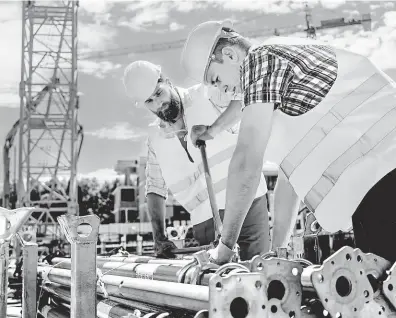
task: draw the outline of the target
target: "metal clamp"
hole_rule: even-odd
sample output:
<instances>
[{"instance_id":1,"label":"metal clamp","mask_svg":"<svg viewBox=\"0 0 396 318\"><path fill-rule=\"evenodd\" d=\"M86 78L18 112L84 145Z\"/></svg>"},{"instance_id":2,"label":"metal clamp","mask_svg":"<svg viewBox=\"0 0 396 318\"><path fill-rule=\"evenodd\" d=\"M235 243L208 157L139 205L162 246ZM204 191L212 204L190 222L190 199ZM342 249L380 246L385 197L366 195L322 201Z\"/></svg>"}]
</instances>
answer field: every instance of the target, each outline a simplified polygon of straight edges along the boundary
<instances>
[{"instance_id":1,"label":"metal clamp","mask_svg":"<svg viewBox=\"0 0 396 318\"><path fill-rule=\"evenodd\" d=\"M244 318L268 317L269 308L267 295L264 291L264 287L266 278L263 274L257 273L245 273L241 274L236 274L223 277L216 275L211 278L209 282L209 318L215 318L246 317Z\"/></svg>"},{"instance_id":2,"label":"metal clamp","mask_svg":"<svg viewBox=\"0 0 396 318\"><path fill-rule=\"evenodd\" d=\"M198 252L193 254L194 260L193 265L189 267L185 274L184 283L188 284L199 285L200 285L201 278L205 271L218 269L219 266L214 264L210 263L209 258L209 254L205 251L200 251Z\"/></svg>"},{"instance_id":3,"label":"metal clamp","mask_svg":"<svg viewBox=\"0 0 396 318\"><path fill-rule=\"evenodd\" d=\"M250 268L252 272L262 273L264 276L264 286L268 299L272 314L277 313L281 314L281 312L285 313L288 317L300 317L301 313L302 290L301 283L301 275L303 271L303 266L299 262L278 258L271 258L266 260L259 257L256 257L252 259Z\"/></svg>"}]
</instances>

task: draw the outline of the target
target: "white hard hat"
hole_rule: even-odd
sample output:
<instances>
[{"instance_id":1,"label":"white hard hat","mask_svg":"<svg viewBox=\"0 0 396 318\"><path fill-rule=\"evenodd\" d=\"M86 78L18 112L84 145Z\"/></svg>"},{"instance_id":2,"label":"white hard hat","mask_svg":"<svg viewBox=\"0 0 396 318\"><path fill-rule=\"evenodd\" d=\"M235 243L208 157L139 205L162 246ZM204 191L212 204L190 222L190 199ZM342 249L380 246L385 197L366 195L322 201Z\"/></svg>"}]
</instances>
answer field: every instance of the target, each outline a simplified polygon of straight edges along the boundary
<instances>
[{"instance_id":1,"label":"white hard hat","mask_svg":"<svg viewBox=\"0 0 396 318\"><path fill-rule=\"evenodd\" d=\"M226 37L226 35L223 31L223 28L232 28L232 23L229 19L225 21L210 21L202 23L195 27L190 33L185 43L181 56L181 64L190 78L194 79L201 83L205 83L205 76L210 60L214 58L212 55L215 48L216 44L220 38Z\"/></svg>"},{"instance_id":2,"label":"white hard hat","mask_svg":"<svg viewBox=\"0 0 396 318\"><path fill-rule=\"evenodd\" d=\"M160 66L154 64L147 61L135 61L127 66L124 71L124 76L123 81L126 92L127 95L135 102L136 106L141 106L154 92L161 74L161 70Z\"/></svg>"}]
</instances>

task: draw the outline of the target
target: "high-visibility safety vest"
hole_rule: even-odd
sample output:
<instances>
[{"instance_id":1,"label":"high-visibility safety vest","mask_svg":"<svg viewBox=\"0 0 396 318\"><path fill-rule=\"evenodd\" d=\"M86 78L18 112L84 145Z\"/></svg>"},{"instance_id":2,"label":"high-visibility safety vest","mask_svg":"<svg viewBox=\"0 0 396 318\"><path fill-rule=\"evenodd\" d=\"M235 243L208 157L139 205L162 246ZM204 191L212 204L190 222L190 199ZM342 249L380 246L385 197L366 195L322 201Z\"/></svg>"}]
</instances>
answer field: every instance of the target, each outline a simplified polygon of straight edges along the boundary
<instances>
[{"instance_id":1,"label":"high-visibility safety vest","mask_svg":"<svg viewBox=\"0 0 396 318\"><path fill-rule=\"evenodd\" d=\"M201 154L199 149L194 147L191 142L190 135L187 136L187 148L194 162L190 161L178 138L166 138L158 127L151 127L150 132L150 139L162 172L162 176L177 201L190 213L192 224L197 224L212 218L212 212L209 200ZM229 164L237 142L237 135L224 131L211 140L206 142L206 148L209 166L213 182L219 209L224 209ZM211 125L216 119L219 114L205 95L205 86L197 85L186 90L177 88L185 106L185 117L189 133L193 125ZM262 175L256 197L264 195L267 189L264 177Z\"/></svg>"},{"instance_id":2,"label":"high-visibility safety vest","mask_svg":"<svg viewBox=\"0 0 396 318\"><path fill-rule=\"evenodd\" d=\"M389 77L375 66L368 58L343 50L335 49L338 65L337 79L326 97L313 109L302 115L293 117L276 110L274 114L272 132L265 154L264 159L278 164L289 180L297 194L314 214L321 226L326 230L331 232L350 229L352 224L351 217L366 194L377 182L396 167L396 85Z\"/></svg>"}]
</instances>

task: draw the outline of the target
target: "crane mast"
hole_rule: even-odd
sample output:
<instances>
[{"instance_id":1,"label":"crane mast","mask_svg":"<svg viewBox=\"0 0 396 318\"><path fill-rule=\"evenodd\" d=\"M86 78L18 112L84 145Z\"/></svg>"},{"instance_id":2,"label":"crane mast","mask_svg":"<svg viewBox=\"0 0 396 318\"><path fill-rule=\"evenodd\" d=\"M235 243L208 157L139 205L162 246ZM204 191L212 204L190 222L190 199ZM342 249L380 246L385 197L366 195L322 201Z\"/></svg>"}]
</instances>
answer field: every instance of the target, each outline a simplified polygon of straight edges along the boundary
<instances>
[{"instance_id":1,"label":"crane mast","mask_svg":"<svg viewBox=\"0 0 396 318\"><path fill-rule=\"evenodd\" d=\"M21 63L19 136L17 200L17 206L36 206L37 211L34 216L34 221L46 224L56 224L56 217L61 213L78 214L76 177L77 163L79 152L78 142L79 136L79 127L77 119L78 106L77 75L77 23L78 1L23 1L22 6L22 54Z\"/></svg>"}]
</instances>

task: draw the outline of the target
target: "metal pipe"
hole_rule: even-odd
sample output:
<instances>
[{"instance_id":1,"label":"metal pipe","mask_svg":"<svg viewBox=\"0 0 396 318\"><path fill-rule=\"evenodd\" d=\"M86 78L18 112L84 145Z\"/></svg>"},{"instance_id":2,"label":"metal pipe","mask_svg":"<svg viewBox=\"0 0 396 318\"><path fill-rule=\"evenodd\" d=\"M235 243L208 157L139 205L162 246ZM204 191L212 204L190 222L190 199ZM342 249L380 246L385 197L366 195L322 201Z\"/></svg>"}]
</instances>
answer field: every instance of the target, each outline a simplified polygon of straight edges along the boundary
<instances>
[{"instance_id":1,"label":"metal pipe","mask_svg":"<svg viewBox=\"0 0 396 318\"><path fill-rule=\"evenodd\" d=\"M140 311L142 315L153 313L157 316L159 314L163 314L167 313L167 309L159 306L153 305L149 305L144 303L126 299L117 297L110 296L106 299L103 299L98 302L97 308L98 312L98 316L101 317L101 314L108 313L108 317L119 317L126 316L136 310ZM49 294L50 296L55 297L63 301L68 304L70 304L70 288L65 287L61 286L53 286L43 285L42 287L43 291ZM183 313L185 317L185 312L183 312Z\"/></svg>"},{"instance_id":2,"label":"metal pipe","mask_svg":"<svg viewBox=\"0 0 396 318\"><path fill-rule=\"evenodd\" d=\"M105 263L98 264L98 268L103 271L103 275L104 274L108 273L109 275L122 276L142 278L174 282L179 282L179 275L184 266L180 266L155 264L140 263L114 262L107 262ZM58 263L61 266L56 266L56 268L71 269L71 265L70 262Z\"/></svg>"},{"instance_id":3,"label":"metal pipe","mask_svg":"<svg viewBox=\"0 0 396 318\"><path fill-rule=\"evenodd\" d=\"M0 242L0 317L7 317L7 300L8 280L8 276L9 254L9 241L3 241L4 242Z\"/></svg>"},{"instance_id":4,"label":"metal pipe","mask_svg":"<svg viewBox=\"0 0 396 318\"><path fill-rule=\"evenodd\" d=\"M126 263L153 264L174 265L178 265L183 266L191 262L193 258L187 259L158 259L153 257L139 256L129 256L128 257L122 256L110 256L112 257L97 256L97 265L100 266L104 263L109 262L122 262ZM52 264L59 268L65 268L69 269L71 262L70 258L64 258L56 257L52 259Z\"/></svg>"},{"instance_id":5,"label":"metal pipe","mask_svg":"<svg viewBox=\"0 0 396 318\"><path fill-rule=\"evenodd\" d=\"M53 308L52 306L46 305L39 309L40 314L45 318L70 318L70 315L66 312L60 308Z\"/></svg>"},{"instance_id":6,"label":"metal pipe","mask_svg":"<svg viewBox=\"0 0 396 318\"><path fill-rule=\"evenodd\" d=\"M96 318L97 314L96 309L96 282L97 278L96 267L96 246L100 222L99 216L93 215L78 217L70 215L62 215L57 219L67 239L71 245L71 311L70 318Z\"/></svg>"},{"instance_id":7,"label":"metal pipe","mask_svg":"<svg viewBox=\"0 0 396 318\"><path fill-rule=\"evenodd\" d=\"M22 269L23 289L22 312L22 318L36 318L37 306L37 297L36 293L37 285L37 273L38 251L38 245L35 243L26 242L21 239L23 246L23 265Z\"/></svg>"},{"instance_id":8,"label":"metal pipe","mask_svg":"<svg viewBox=\"0 0 396 318\"><path fill-rule=\"evenodd\" d=\"M156 305L172 307L198 311L208 307L209 295L209 288L205 286L189 285L171 282L148 280L109 275L104 275L101 279L104 284L106 291L109 295L140 301ZM71 286L71 270L43 267L39 267L38 272L40 276L50 281L67 286ZM104 293L99 287L96 292Z\"/></svg>"}]
</instances>

